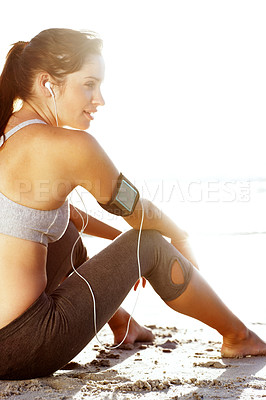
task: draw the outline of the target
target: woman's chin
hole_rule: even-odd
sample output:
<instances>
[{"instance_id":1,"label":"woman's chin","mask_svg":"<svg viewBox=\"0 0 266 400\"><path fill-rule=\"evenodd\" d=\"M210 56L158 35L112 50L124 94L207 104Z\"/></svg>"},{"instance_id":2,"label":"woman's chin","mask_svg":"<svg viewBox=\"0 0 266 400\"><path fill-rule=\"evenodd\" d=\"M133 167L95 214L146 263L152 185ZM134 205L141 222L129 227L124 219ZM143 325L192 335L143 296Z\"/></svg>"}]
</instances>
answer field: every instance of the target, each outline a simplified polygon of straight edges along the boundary
<instances>
[{"instance_id":1,"label":"woman's chin","mask_svg":"<svg viewBox=\"0 0 266 400\"><path fill-rule=\"evenodd\" d=\"M85 121L77 123L73 123L70 125L65 125L63 126L68 126L70 128L78 130L82 130L84 131L88 129L89 129L90 125L90 121L86 121L84 122Z\"/></svg>"}]
</instances>

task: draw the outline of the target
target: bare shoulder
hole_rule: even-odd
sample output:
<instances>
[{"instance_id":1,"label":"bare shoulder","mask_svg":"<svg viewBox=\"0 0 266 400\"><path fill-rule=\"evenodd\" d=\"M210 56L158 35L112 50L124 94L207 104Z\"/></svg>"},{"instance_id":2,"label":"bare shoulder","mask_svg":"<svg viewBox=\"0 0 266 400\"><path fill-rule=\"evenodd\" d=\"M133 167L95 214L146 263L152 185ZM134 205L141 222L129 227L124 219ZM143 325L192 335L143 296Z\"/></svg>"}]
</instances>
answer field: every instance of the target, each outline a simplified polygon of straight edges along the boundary
<instances>
[{"instance_id":1,"label":"bare shoulder","mask_svg":"<svg viewBox=\"0 0 266 400\"><path fill-rule=\"evenodd\" d=\"M106 202L110 198L119 173L114 164L109 157L107 153L102 147L95 137L85 131L62 128L42 126L36 137L35 144L41 148L39 149L46 157L42 157L49 167L57 171L57 175L68 179L71 183L73 187L80 185L91 192L98 201Z\"/></svg>"},{"instance_id":2,"label":"bare shoulder","mask_svg":"<svg viewBox=\"0 0 266 400\"><path fill-rule=\"evenodd\" d=\"M64 128L60 128L41 124L36 127L33 125L28 128L24 135L20 137L20 146L23 146L23 139L32 153L39 155L44 154L49 157L49 160L52 161L54 157L66 160L67 156L75 158L80 153L86 149L87 153L90 148L92 152L94 152L93 148L97 147L97 142L93 137L93 136L84 131L75 130ZM39 150L35 152L34 150Z\"/></svg>"},{"instance_id":3,"label":"bare shoulder","mask_svg":"<svg viewBox=\"0 0 266 400\"><path fill-rule=\"evenodd\" d=\"M93 154L97 154L99 146L93 136L84 131L76 130L65 128L61 128L45 125L41 125L35 128L31 127L32 132L28 129L28 136L30 136L28 143L29 150L38 158L39 162L44 162L57 169L59 171L61 167L66 173L70 168L74 169L79 167L87 156L92 156Z\"/></svg>"}]
</instances>

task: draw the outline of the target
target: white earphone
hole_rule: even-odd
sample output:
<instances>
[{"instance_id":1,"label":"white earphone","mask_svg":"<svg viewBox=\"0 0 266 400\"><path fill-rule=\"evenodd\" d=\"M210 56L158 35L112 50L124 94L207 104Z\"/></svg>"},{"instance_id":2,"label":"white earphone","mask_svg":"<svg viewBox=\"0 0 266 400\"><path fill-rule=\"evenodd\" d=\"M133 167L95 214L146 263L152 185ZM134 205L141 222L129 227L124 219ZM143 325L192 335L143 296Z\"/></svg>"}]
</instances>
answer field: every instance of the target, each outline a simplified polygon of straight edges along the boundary
<instances>
[{"instance_id":1,"label":"white earphone","mask_svg":"<svg viewBox=\"0 0 266 400\"><path fill-rule=\"evenodd\" d=\"M54 94L52 90L51 85L49 81L48 80L45 84L45 86L49 91L52 97L54 98L55 95Z\"/></svg>"},{"instance_id":2,"label":"white earphone","mask_svg":"<svg viewBox=\"0 0 266 400\"><path fill-rule=\"evenodd\" d=\"M48 80L45 84L46 89L47 88L51 95L54 103L55 114L56 124L58 127L58 121L57 110L55 98L55 95L51 87L51 85L49 81Z\"/></svg>"}]
</instances>

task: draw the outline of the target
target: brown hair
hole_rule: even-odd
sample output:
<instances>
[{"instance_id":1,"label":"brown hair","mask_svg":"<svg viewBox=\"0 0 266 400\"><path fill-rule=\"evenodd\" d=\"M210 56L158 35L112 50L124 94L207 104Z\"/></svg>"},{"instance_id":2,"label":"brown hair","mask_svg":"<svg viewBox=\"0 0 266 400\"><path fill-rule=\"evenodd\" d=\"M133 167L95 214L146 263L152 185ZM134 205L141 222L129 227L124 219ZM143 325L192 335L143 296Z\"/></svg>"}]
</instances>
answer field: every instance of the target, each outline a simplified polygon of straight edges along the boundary
<instances>
[{"instance_id":1,"label":"brown hair","mask_svg":"<svg viewBox=\"0 0 266 400\"><path fill-rule=\"evenodd\" d=\"M14 111L14 102L19 99L25 101L31 97L34 80L36 74L43 71L49 73L57 83L62 83L66 75L77 71L81 69L86 59L92 54L101 54L102 44L102 40L93 32L86 32L67 29L54 28L42 31L29 42L24 42L20 41L14 44L7 55L6 61L0 79L0 137L4 135L4 131L8 121Z\"/></svg>"}]
</instances>

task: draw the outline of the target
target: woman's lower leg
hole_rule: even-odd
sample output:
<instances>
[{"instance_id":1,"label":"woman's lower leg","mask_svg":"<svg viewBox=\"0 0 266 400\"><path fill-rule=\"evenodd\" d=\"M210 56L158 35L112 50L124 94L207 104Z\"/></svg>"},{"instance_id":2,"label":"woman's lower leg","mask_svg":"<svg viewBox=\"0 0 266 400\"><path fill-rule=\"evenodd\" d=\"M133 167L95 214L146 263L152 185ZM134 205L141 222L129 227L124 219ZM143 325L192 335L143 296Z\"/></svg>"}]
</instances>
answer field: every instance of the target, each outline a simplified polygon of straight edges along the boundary
<instances>
[{"instance_id":1,"label":"woman's lower leg","mask_svg":"<svg viewBox=\"0 0 266 400\"><path fill-rule=\"evenodd\" d=\"M241 357L247 355L266 355L266 344L245 326L243 322L230 311L196 269L194 269L189 285L183 294L176 299L166 302L170 307L176 311L194 318L217 330L223 337L222 354L226 357ZM172 279L174 283L182 283L182 276L179 265L176 261L172 267Z\"/></svg>"}]
</instances>

